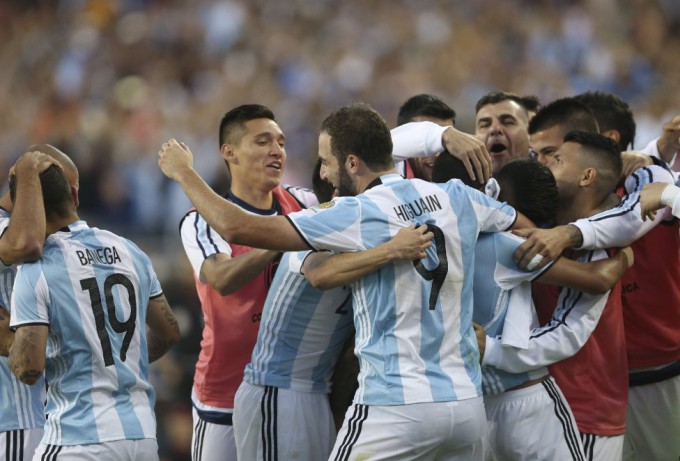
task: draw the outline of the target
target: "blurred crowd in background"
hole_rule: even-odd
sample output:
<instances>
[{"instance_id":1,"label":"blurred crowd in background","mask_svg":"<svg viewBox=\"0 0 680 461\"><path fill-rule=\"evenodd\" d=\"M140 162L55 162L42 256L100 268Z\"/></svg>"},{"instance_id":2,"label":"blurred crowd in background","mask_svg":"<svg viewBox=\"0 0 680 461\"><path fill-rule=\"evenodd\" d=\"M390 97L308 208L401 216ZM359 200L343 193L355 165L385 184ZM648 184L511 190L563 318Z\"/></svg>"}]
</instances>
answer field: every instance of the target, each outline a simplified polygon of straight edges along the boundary
<instances>
[{"instance_id":1,"label":"blurred crowd in background","mask_svg":"<svg viewBox=\"0 0 680 461\"><path fill-rule=\"evenodd\" d=\"M410 96L424 92L438 95L458 112L457 127L472 133L475 101L490 90L502 90L537 96L544 102L590 90L614 91L632 106L638 127L634 148L643 146L660 133L662 124L680 112L680 2L674 0L266 0L0 0L0 138L2 146L0 182L5 183L7 169L30 143L50 142L72 156L80 170L80 214L94 226L111 229L135 240L151 257L183 330L183 342L153 368L162 460L187 460L191 434L190 387L200 340L201 316L192 275L178 236L179 221L191 205L178 187L164 178L157 167L157 150L171 136L186 143L193 151L198 172L219 192L224 192L226 177L217 139L219 120L228 109L243 103L259 103L271 107L287 137L286 183L309 187L320 122L335 107L359 100L372 104L394 126L398 107Z\"/></svg>"}]
</instances>

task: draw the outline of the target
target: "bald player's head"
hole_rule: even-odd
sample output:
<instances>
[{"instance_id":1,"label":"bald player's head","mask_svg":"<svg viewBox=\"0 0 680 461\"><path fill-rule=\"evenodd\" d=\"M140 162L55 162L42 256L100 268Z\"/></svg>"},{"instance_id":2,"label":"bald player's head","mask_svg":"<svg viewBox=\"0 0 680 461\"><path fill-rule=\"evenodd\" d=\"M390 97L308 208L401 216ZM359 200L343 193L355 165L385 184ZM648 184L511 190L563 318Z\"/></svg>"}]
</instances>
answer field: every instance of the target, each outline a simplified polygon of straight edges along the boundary
<instances>
[{"instance_id":1,"label":"bald player's head","mask_svg":"<svg viewBox=\"0 0 680 461\"><path fill-rule=\"evenodd\" d=\"M70 185L75 186L77 189L79 185L79 174L76 166L69 156L50 144L35 144L28 147L24 152L32 152L37 151L47 155L59 162Z\"/></svg>"}]
</instances>

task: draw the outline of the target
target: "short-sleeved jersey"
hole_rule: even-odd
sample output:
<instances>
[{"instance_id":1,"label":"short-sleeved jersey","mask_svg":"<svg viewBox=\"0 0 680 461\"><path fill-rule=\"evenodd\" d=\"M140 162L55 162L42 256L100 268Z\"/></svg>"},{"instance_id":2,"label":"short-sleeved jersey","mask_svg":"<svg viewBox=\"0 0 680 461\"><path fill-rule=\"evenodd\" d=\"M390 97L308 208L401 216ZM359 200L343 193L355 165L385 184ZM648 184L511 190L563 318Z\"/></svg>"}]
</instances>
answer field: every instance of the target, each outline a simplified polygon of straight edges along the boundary
<instances>
[{"instance_id":1,"label":"short-sleeved jersey","mask_svg":"<svg viewBox=\"0 0 680 461\"><path fill-rule=\"evenodd\" d=\"M194 376L193 399L194 406L200 411L218 412L222 409L229 410L233 408L235 393L242 381L245 367L251 360L251 355L257 336L265 300L279 261L273 261L250 282L238 290L225 296L221 295L204 281L200 279L201 268L205 260L216 254L221 253L236 257L249 252L253 248L224 241L196 211L192 210L180 222L180 232L184 248L193 270L204 319L203 338ZM277 187L273 190L274 206L268 210L258 209L228 193L227 199L249 212L262 215L286 214L301 209L309 204L315 204L313 194L303 189Z\"/></svg>"},{"instance_id":2,"label":"short-sleeved jersey","mask_svg":"<svg viewBox=\"0 0 680 461\"><path fill-rule=\"evenodd\" d=\"M22 429L29 429L43 427L45 420L45 385L43 376L33 386L29 386L19 381L9 368L7 357L0 356L0 432ZM11 312L11 293L17 268L17 265L6 265L0 261L0 306ZM0 235L4 234L9 224L9 213L5 210L0 208Z\"/></svg>"},{"instance_id":3,"label":"short-sleeved jersey","mask_svg":"<svg viewBox=\"0 0 680 461\"><path fill-rule=\"evenodd\" d=\"M54 445L80 445L127 439L155 438L154 393L148 379L148 360L146 318L149 299L163 294L149 258L133 242L107 231L88 227L84 221L78 221L47 237L42 258L36 262L21 265L17 273L12 299L11 327L16 329L26 325L44 324L50 326L47 342L45 377L49 384L46 409L48 417L42 442Z\"/></svg>"},{"instance_id":4,"label":"short-sleeved jersey","mask_svg":"<svg viewBox=\"0 0 680 461\"><path fill-rule=\"evenodd\" d=\"M495 201L455 180L440 185L414 179L408 181L395 173L381 176L366 192L355 197L345 197L287 217L312 248L345 251L356 251L372 248L389 240L402 228L417 224L427 224L435 234L434 245L428 250L426 259L416 262L404 261L390 264L352 284L355 332L355 352L360 361L359 388L354 398L357 403L369 405L397 405L425 402L461 400L481 396L481 372L476 338L472 326L472 287L474 264L474 248L479 232L507 230L513 223L517 214L510 206Z\"/></svg>"},{"instance_id":5,"label":"short-sleeved jersey","mask_svg":"<svg viewBox=\"0 0 680 461\"><path fill-rule=\"evenodd\" d=\"M353 332L351 294L349 287L340 287L324 291L313 287L301 273L303 261L309 252L284 253L266 300L256 344L252 354L252 360L246 367L244 380L252 384L284 388L302 392L330 393L335 363L346 341Z\"/></svg>"},{"instance_id":6,"label":"short-sleeved jersey","mask_svg":"<svg viewBox=\"0 0 680 461\"><path fill-rule=\"evenodd\" d=\"M550 265L533 272L522 271L514 262L513 255L523 240L507 232L480 235L475 250L475 267L473 288L474 292L474 307L473 320L485 328L487 335L494 337L501 336L511 301L528 304L512 306L513 308L526 311L527 317L534 320L527 322L526 336L528 340L531 327L537 326L537 319L531 299L531 281L548 269ZM491 366L482 366L484 395L495 395L548 374L547 368L543 367L523 373L510 373ZM513 290L527 290L527 297L512 297Z\"/></svg>"}]
</instances>

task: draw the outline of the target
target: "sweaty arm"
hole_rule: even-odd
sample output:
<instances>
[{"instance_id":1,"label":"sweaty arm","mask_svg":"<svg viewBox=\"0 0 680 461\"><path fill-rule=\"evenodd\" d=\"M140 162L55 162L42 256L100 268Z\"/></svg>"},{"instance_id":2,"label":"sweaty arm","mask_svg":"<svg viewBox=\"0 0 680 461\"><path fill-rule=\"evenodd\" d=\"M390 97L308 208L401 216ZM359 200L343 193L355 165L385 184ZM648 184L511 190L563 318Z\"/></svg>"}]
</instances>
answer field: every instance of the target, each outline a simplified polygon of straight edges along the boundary
<instances>
[{"instance_id":1,"label":"sweaty arm","mask_svg":"<svg viewBox=\"0 0 680 461\"><path fill-rule=\"evenodd\" d=\"M41 258L46 229L45 213L39 174L57 162L53 158L39 152L29 152L20 157L12 170L16 183L16 193L11 218L7 227L0 239L0 260L6 264L15 264L27 261L32 261Z\"/></svg>"},{"instance_id":2,"label":"sweaty arm","mask_svg":"<svg viewBox=\"0 0 680 461\"><path fill-rule=\"evenodd\" d=\"M146 321L148 328L147 342L149 363L153 362L161 357L175 344L180 340L180 332L178 324L173 312L164 295L160 295L149 300Z\"/></svg>"},{"instance_id":3,"label":"sweaty arm","mask_svg":"<svg viewBox=\"0 0 680 461\"><path fill-rule=\"evenodd\" d=\"M349 284L397 260L414 260L426 258L425 250L431 246L431 241L434 236L432 232L427 232L427 225L418 227L412 226L400 229L392 239L374 248L354 253L333 254L328 252L311 253L304 261L303 270L305 276L312 286L325 290Z\"/></svg>"},{"instance_id":4,"label":"sweaty arm","mask_svg":"<svg viewBox=\"0 0 680 461\"><path fill-rule=\"evenodd\" d=\"M305 242L284 216L258 216L245 211L216 194L195 171L192 167L193 156L187 146L172 139L164 144L159 152L159 165L164 174L169 178L175 180L182 188L189 199L201 215L226 241L256 248L262 248L282 251L305 250L309 249Z\"/></svg>"},{"instance_id":5,"label":"sweaty arm","mask_svg":"<svg viewBox=\"0 0 680 461\"><path fill-rule=\"evenodd\" d=\"M571 288L595 295L603 294L612 289L621 278L625 272L633 263L633 251L627 247L615 255L598 261L586 262L577 261L566 258L560 258L541 276L540 281L549 284Z\"/></svg>"},{"instance_id":6,"label":"sweaty arm","mask_svg":"<svg viewBox=\"0 0 680 461\"><path fill-rule=\"evenodd\" d=\"M49 329L48 325L24 325L17 328L9 353L9 367L19 380L25 384L31 385L36 383L43 373L45 368L47 338Z\"/></svg>"},{"instance_id":7,"label":"sweaty arm","mask_svg":"<svg viewBox=\"0 0 680 461\"><path fill-rule=\"evenodd\" d=\"M200 279L203 280L223 296L234 292L240 289L249 283L259 275L281 252L269 250L254 249L244 254L232 258L229 254L217 253L210 256L203 262L200 272Z\"/></svg>"}]
</instances>

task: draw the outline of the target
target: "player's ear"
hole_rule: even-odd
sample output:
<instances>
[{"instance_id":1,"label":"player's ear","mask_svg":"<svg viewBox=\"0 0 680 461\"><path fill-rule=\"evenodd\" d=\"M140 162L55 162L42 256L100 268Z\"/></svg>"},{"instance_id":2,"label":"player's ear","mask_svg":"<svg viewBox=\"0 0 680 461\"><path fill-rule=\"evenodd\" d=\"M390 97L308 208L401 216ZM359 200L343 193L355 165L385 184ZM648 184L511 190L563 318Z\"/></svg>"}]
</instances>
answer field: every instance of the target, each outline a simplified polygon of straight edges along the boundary
<instances>
[{"instance_id":1,"label":"player's ear","mask_svg":"<svg viewBox=\"0 0 680 461\"><path fill-rule=\"evenodd\" d=\"M221 146L220 151L221 157L226 161L232 163L238 163L238 159L233 145L225 143Z\"/></svg>"},{"instance_id":2,"label":"player's ear","mask_svg":"<svg viewBox=\"0 0 680 461\"><path fill-rule=\"evenodd\" d=\"M359 168L360 164L359 158L355 155L353 154L349 154L346 159L346 163L348 170L354 173L356 173Z\"/></svg>"},{"instance_id":3,"label":"player's ear","mask_svg":"<svg viewBox=\"0 0 680 461\"><path fill-rule=\"evenodd\" d=\"M76 186L72 185L70 186L71 190L71 193L75 207L78 208L79 204L79 200L78 189Z\"/></svg>"},{"instance_id":4,"label":"player's ear","mask_svg":"<svg viewBox=\"0 0 680 461\"><path fill-rule=\"evenodd\" d=\"M602 134L602 135L614 140L617 144L618 145L620 141L620 137L621 137L620 133L618 130L612 129L613 130L608 130L600 133Z\"/></svg>"},{"instance_id":5,"label":"player's ear","mask_svg":"<svg viewBox=\"0 0 680 461\"><path fill-rule=\"evenodd\" d=\"M594 184L597 178L598 174L596 168L586 168L582 173L579 182L579 186L584 187L590 186Z\"/></svg>"}]
</instances>

